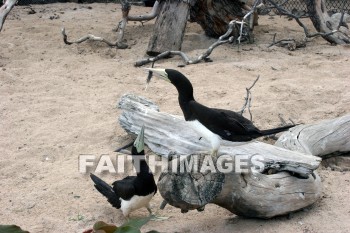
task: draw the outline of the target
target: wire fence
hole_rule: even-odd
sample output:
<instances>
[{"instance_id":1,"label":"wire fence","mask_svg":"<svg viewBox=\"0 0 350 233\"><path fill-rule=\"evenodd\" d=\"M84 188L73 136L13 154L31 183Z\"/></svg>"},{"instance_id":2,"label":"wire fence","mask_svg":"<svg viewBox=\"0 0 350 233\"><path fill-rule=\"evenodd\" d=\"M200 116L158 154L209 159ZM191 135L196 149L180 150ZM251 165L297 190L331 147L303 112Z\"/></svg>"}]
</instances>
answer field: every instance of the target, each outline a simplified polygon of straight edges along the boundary
<instances>
[{"instance_id":1,"label":"wire fence","mask_svg":"<svg viewBox=\"0 0 350 233\"><path fill-rule=\"evenodd\" d=\"M47 4L60 2L61 3L69 2L82 3L120 3L120 0L18 0L18 5L22 5L39 4ZM141 4L146 5L150 2L153 2L153 4L155 0L129 0L130 3L134 5L139 5ZM3 0L0 0L0 4L1 6L1 1Z\"/></svg>"},{"instance_id":2,"label":"wire fence","mask_svg":"<svg viewBox=\"0 0 350 233\"><path fill-rule=\"evenodd\" d=\"M305 3L304 0L276 0L274 1L278 4L282 4L284 8L285 9L293 13L299 13L299 15L302 15L307 16L307 8ZM118 2L121 0L19 0L18 5L42 4L54 3L59 2L74 2L81 3L85 2L89 3L96 2L106 3L113 2ZM345 9L345 12L350 13L350 0L325 0L327 11L332 13L341 12ZM146 0L130 0L130 2L135 2L133 1L142 2L146 2ZM262 12L267 13L270 11L266 11L262 10ZM0 0L0 6L2 2L2 1L3 0ZM269 7L269 4L267 4L267 7Z\"/></svg>"},{"instance_id":3,"label":"wire fence","mask_svg":"<svg viewBox=\"0 0 350 233\"><path fill-rule=\"evenodd\" d=\"M307 8L306 4L304 0L274 0L274 2L278 4L283 6L284 9L288 11L294 13L292 14L298 13L298 15L308 16L307 12ZM344 10L345 12L350 13L350 1L348 0L325 0L325 3L327 11L331 13L341 12ZM267 7L273 6L271 4L267 4Z\"/></svg>"}]
</instances>

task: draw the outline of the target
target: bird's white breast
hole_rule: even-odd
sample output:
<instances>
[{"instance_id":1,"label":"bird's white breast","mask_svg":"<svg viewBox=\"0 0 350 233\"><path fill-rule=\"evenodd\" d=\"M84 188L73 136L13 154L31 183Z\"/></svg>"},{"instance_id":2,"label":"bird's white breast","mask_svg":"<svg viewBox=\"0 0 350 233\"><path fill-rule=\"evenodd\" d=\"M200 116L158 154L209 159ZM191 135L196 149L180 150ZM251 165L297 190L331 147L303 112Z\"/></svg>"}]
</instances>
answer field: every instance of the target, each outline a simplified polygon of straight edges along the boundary
<instances>
[{"instance_id":1,"label":"bird's white breast","mask_svg":"<svg viewBox=\"0 0 350 233\"><path fill-rule=\"evenodd\" d=\"M130 200L126 200L120 199L121 201L121 209L124 215L129 213L137 209L144 207L148 207L150 201L154 195L154 193L152 193L146 196L142 196L134 195Z\"/></svg>"},{"instance_id":2,"label":"bird's white breast","mask_svg":"<svg viewBox=\"0 0 350 233\"><path fill-rule=\"evenodd\" d=\"M214 133L207 128L201 123L197 120L192 120L194 121L188 121L188 122L191 126L199 135L203 137L210 142L213 149L213 150L217 151L218 150L220 146L221 138L220 136Z\"/></svg>"}]
</instances>

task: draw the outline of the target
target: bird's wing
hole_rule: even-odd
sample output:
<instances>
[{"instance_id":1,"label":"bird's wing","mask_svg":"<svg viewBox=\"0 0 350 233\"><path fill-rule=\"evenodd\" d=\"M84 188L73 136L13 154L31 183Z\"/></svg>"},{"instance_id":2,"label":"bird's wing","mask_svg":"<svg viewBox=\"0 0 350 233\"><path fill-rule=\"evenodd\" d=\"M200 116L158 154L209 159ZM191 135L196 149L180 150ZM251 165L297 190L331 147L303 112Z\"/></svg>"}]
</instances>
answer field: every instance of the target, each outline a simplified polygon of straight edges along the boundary
<instances>
[{"instance_id":1,"label":"bird's wing","mask_svg":"<svg viewBox=\"0 0 350 233\"><path fill-rule=\"evenodd\" d=\"M224 132L227 139L231 139L234 135L238 135L243 136L248 134L249 130L247 126L245 121L241 119L240 115L234 112L226 110L218 109L211 109L214 111L218 112L220 116L220 117L216 118L223 124L220 124L221 128Z\"/></svg>"},{"instance_id":2,"label":"bird's wing","mask_svg":"<svg viewBox=\"0 0 350 233\"><path fill-rule=\"evenodd\" d=\"M110 204L116 208L120 208L120 202L119 197L109 185L101 179L93 174L90 174L90 176L94 183L95 188L103 195L105 196Z\"/></svg>"},{"instance_id":3,"label":"bird's wing","mask_svg":"<svg viewBox=\"0 0 350 233\"><path fill-rule=\"evenodd\" d=\"M193 100L190 104L190 108L193 114L195 119L197 119L205 126L210 130L215 133L222 137L223 139L237 141L244 141L253 139L249 135L251 130L254 130L255 126L248 120L243 117L239 114L232 111L220 109L213 108L209 108L198 103Z\"/></svg>"},{"instance_id":4,"label":"bird's wing","mask_svg":"<svg viewBox=\"0 0 350 233\"><path fill-rule=\"evenodd\" d=\"M235 122L243 127L246 131L251 133L259 130L260 129L256 128L252 122L244 117L240 114L236 112L228 110L222 109L217 109L213 108L213 110L215 110L219 112L223 115L230 121Z\"/></svg>"},{"instance_id":5,"label":"bird's wing","mask_svg":"<svg viewBox=\"0 0 350 233\"><path fill-rule=\"evenodd\" d=\"M129 200L134 196L135 192L134 182L136 178L136 176L128 176L121 180L115 181L113 184L113 189L116 194L124 200Z\"/></svg>"}]
</instances>

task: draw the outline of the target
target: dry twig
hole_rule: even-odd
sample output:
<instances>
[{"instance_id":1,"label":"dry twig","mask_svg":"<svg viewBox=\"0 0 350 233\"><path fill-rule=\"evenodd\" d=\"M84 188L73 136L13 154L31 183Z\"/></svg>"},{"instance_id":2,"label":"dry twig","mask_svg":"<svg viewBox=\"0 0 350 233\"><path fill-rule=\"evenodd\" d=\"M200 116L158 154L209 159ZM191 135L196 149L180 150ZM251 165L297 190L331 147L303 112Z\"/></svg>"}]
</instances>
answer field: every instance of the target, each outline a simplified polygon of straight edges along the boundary
<instances>
[{"instance_id":1,"label":"dry twig","mask_svg":"<svg viewBox=\"0 0 350 233\"><path fill-rule=\"evenodd\" d=\"M67 36L65 32L65 28L62 28L62 32L63 38L65 44L70 45L74 43L81 43L87 40L98 41L99 41L103 42L112 47L116 47L120 49L125 49L129 46L128 45L122 42L124 38L124 32L128 21L141 21L150 20L154 18L158 15L159 11L159 4L157 0L154 5L150 14L145 15L133 16L129 16L129 12L131 8L131 6L128 0L121 0L122 9L122 13L123 19L119 22L117 27L114 31L119 31L117 40L115 42L111 42L107 40L102 37L95 36L91 34L84 36L77 40L73 41L69 41L67 40Z\"/></svg>"},{"instance_id":2,"label":"dry twig","mask_svg":"<svg viewBox=\"0 0 350 233\"><path fill-rule=\"evenodd\" d=\"M232 43L233 41L233 36L231 36L227 39L226 39L231 33L233 29L234 23L234 21L230 21L229 28L227 32L222 36L214 43L202 54L198 57L194 59L191 60L184 52L180 51L166 51L154 57L145 58L140 60L135 63L135 66L139 67L149 63L153 62L176 55L181 56L181 57L184 61L184 65L195 64L196 64L203 60L206 61L211 61L208 57L216 47L222 44L228 43Z\"/></svg>"},{"instance_id":3,"label":"dry twig","mask_svg":"<svg viewBox=\"0 0 350 233\"><path fill-rule=\"evenodd\" d=\"M253 83L249 88L246 88L246 92L245 103L242 108L240 112L239 112L242 116L244 112L246 108L247 108L250 115L250 119L252 122L252 116L251 109L250 111L252 97L251 90L255 85L259 79L260 77L261 76L257 76L256 80Z\"/></svg>"},{"instance_id":4,"label":"dry twig","mask_svg":"<svg viewBox=\"0 0 350 233\"><path fill-rule=\"evenodd\" d=\"M240 33L237 39L239 45L241 41L243 36L243 29L246 24L246 20L255 12L257 8L261 6L260 0L256 0L253 6L243 18L242 21L234 20L230 21L228 25L228 29L224 35L220 36L218 40L211 45L205 52L196 58L192 59L189 58L188 55L181 51L166 51L154 57L150 57L142 59L133 64L137 67L139 67L149 63L154 62L153 63L159 60L173 56L179 56L183 59L184 63L178 66L183 66L192 64L196 64L202 61L208 62L213 61L209 57L215 48L223 44L230 43L234 42L235 37L231 35L236 24L240 24Z\"/></svg>"},{"instance_id":5,"label":"dry twig","mask_svg":"<svg viewBox=\"0 0 350 233\"><path fill-rule=\"evenodd\" d=\"M267 0L268 2L272 4L274 8L275 8L282 14L290 17L294 19L295 19L299 26L300 26L303 28L306 38L310 38L318 36L328 36L333 34L337 32L342 33L342 32L338 30L334 30L328 33L316 32L318 33L310 33L307 27L301 22L300 17L301 16L295 16L297 15L293 14L285 9L280 5L275 2L276 1L271 0ZM341 20L340 23L342 22Z\"/></svg>"},{"instance_id":6,"label":"dry twig","mask_svg":"<svg viewBox=\"0 0 350 233\"><path fill-rule=\"evenodd\" d=\"M273 37L273 41L268 47L268 48L273 46L276 45L281 45L282 47L286 47L285 46L291 51L293 51L297 49L298 48L305 47L307 41L305 40L301 41L297 41L294 39L284 39L276 41L276 34L278 33L275 33Z\"/></svg>"},{"instance_id":7,"label":"dry twig","mask_svg":"<svg viewBox=\"0 0 350 233\"><path fill-rule=\"evenodd\" d=\"M89 34L78 39L74 41L69 41L67 40L67 36L65 30L65 28L62 28L62 32L61 30L63 36L63 40L65 44L70 45L74 43L81 43L87 40L98 41L99 41L103 42L112 47L116 47L120 49L124 49L128 47L127 45L122 43L117 40L116 42L111 42L101 37L98 37L91 34Z\"/></svg>"}]
</instances>

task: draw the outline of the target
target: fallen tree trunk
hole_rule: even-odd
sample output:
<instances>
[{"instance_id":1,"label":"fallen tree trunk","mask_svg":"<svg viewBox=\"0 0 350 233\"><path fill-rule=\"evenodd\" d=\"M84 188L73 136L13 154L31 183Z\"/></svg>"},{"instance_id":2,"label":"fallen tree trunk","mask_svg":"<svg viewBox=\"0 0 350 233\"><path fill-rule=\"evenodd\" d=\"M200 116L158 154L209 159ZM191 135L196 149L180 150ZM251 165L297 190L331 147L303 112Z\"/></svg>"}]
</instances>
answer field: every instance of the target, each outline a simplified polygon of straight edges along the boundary
<instances>
[{"instance_id":1,"label":"fallen tree trunk","mask_svg":"<svg viewBox=\"0 0 350 233\"><path fill-rule=\"evenodd\" d=\"M3 25L7 16L16 3L18 1L16 0L6 0L2 6L0 8L0 32L1 32Z\"/></svg>"},{"instance_id":2,"label":"fallen tree trunk","mask_svg":"<svg viewBox=\"0 0 350 233\"><path fill-rule=\"evenodd\" d=\"M266 218L282 215L307 207L317 201L322 192L322 185L320 177L316 174L305 179L294 176L288 172L281 172L269 175L256 172L240 172L235 169L220 172L220 158L213 158L213 162L215 169L210 170L210 172L198 170L197 172L193 170L182 172L178 172L185 163L180 161L187 160L187 164L196 155L192 155L183 159L177 158L168 163L170 168L174 163L178 166L175 174L172 169L162 173L157 184L159 192L167 203L180 209L184 213L190 210L196 209L200 211L203 210L206 204L211 203L218 205L240 216ZM199 167L205 167L205 155L201 154L198 161ZM232 166L236 168L236 160L232 159Z\"/></svg>"},{"instance_id":3,"label":"fallen tree trunk","mask_svg":"<svg viewBox=\"0 0 350 233\"><path fill-rule=\"evenodd\" d=\"M343 154L350 153L350 115L345 116L329 120L325 120L321 122L313 124L300 125L292 128L288 131L283 133L279 138L275 145L289 150L296 151L321 157L322 158L326 158L331 156L334 154Z\"/></svg>"},{"instance_id":4,"label":"fallen tree trunk","mask_svg":"<svg viewBox=\"0 0 350 233\"><path fill-rule=\"evenodd\" d=\"M268 175L259 173L238 174L234 173L224 175L227 182L225 182L221 192L219 194L212 202L240 216L266 218L271 218L275 216L284 215L304 208L316 202L320 197L322 193L322 185L321 180L317 173L315 172L314 176L309 176L306 180L287 172L280 172L280 173Z\"/></svg>"},{"instance_id":5,"label":"fallen tree trunk","mask_svg":"<svg viewBox=\"0 0 350 233\"><path fill-rule=\"evenodd\" d=\"M161 194L168 203L179 208L184 212L194 209L202 210L206 204L213 203L221 206L236 214L244 216L267 218L297 210L315 202L321 193L321 182L317 174L313 173L320 163L320 159L313 156L287 150L260 142L238 143L223 141L219 153L220 157L214 158L205 153L198 154L198 151L208 151L211 145L203 139L201 141L198 135L189 127L182 117L160 112L157 106L152 102L141 97L129 94L122 97L118 105L123 111L119 119L120 124L127 132L135 134L139 131L141 126L145 124L145 142L152 151L163 156L171 155L172 159L168 168L174 167L173 162L180 161L174 166L181 167L181 161L187 160L187 165L191 164L191 159L198 157L199 162L192 163L207 168L209 160L211 169L207 170L199 169L194 169L187 172L174 173L168 169L159 178L158 187ZM230 163L225 165L235 169L222 170L224 157ZM239 163L240 159L246 160L243 167L248 171L238 172L242 168ZM261 163L258 172L255 168L257 161ZM173 157L184 154L191 154L188 156ZM276 174L268 175L275 172L280 172Z\"/></svg>"}]
</instances>

